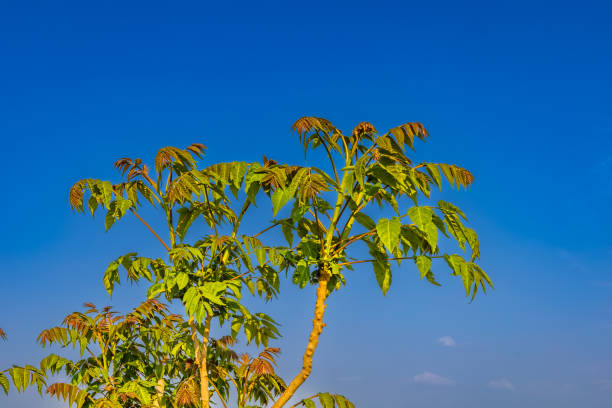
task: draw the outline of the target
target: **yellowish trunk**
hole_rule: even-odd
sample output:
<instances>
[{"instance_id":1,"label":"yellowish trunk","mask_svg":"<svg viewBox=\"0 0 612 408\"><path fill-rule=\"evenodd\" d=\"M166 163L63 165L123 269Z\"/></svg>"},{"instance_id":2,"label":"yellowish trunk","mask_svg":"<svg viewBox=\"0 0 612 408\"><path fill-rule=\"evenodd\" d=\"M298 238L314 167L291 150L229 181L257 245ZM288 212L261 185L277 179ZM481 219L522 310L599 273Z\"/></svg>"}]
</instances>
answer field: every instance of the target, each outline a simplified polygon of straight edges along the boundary
<instances>
[{"instance_id":1,"label":"yellowish trunk","mask_svg":"<svg viewBox=\"0 0 612 408\"><path fill-rule=\"evenodd\" d=\"M200 381L200 386L201 408L210 408L209 387L209 382L207 366L207 346L209 338L211 319L212 321L212 316L206 316L203 337L200 342L197 335L197 331L193 322L191 323L192 337L195 347L196 361L199 369Z\"/></svg>"},{"instance_id":2,"label":"yellowish trunk","mask_svg":"<svg viewBox=\"0 0 612 408\"><path fill-rule=\"evenodd\" d=\"M165 380L163 379L159 379L155 388L156 392L156 395L154 400L153 403L154 408L162 408L160 401L162 400L165 388Z\"/></svg>"},{"instance_id":3,"label":"yellowish trunk","mask_svg":"<svg viewBox=\"0 0 612 408\"><path fill-rule=\"evenodd\" d=\"M305 381L308 378L312 371L314 353L318 344L319 338L325 325L323 319L326 306L325 302L327 295L327 285L330 275L326 272L320 276L316 294L316 299L312 330L303 356L303 363L302 368L296 377L290 383L285 390L271 408L281 408L286 404L296 391Z\"/></svg>"}]
</instances>

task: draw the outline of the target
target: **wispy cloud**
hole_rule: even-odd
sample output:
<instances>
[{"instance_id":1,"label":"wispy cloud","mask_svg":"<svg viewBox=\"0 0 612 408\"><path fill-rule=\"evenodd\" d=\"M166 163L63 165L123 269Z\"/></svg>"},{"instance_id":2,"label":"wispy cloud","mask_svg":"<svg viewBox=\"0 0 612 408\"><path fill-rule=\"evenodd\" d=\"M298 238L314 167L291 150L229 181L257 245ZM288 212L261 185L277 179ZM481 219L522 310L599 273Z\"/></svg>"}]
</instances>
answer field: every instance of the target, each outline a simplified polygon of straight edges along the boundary
<instances>
[{"instance_id":1,"label":"wispy cloud","mask_svg":"<svg viewBox=\"0 0 612 408\"><path fill-rule=\"evenodd\" d=\"M413 380L415 383L431 385L454 385L455 383L454 381L448 378L443 377L433 373L426 371L426 372L413 376Z\"/></svg>"},{"instance_id":2,"label":"wispy cloud","mask_svg":"<svg viewBox=\"0 0 612 408\"><path fill-rule=\"evenodd\" d=\"M436 341L440 344L445 347L452 347L456 345L456 342L453 337L449 336L445 336L441 337Z\"/></svg>"},{"instance_id":3,"label":"wispy cloud","mask_svg":"<svg viewBox=\"0 0 612 408\"><path fill-rule=\"evenodd\" d=\"M512 391L516 390L514 384L509 381L508 379L504 378L496 380L492 380L488 383L490 388L506 390Z\"/></svg>"}]
</instances>

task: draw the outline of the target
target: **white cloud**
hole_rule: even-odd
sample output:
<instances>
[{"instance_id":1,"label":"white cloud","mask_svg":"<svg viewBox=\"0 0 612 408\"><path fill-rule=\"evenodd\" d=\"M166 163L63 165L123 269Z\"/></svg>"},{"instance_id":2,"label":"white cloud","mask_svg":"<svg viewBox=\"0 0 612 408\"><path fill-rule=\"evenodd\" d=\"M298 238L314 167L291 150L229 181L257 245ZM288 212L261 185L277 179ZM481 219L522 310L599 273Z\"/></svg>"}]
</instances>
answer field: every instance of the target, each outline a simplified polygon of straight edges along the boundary
<instances>
[{"instance_id":1,"label":"white cloud","mask_svg":"<svg viewBox=\"0 0 612 408\"><path fill-rule=\"evenodd\" d=\"M504 378L496 380L492 380L488 383L490 388L507 390L511 391L515 391L515 386L508 379Z\"/></svg>"},{"instance_id":2,"label":"white cloud","mask_svg":"<svg viewBox=\"0 0 612 408\"><path fill-rule=\"evenodd\" d=\"M442 336L444 337L440 337L437 342L442 345L446 347L452 347L456 345L456 341L450 336Z\"/></svg>"},{"instance_id":3,"label":"white cloud","mask_svg":"<svg viewBox=\"0 0 612 408\"><path fill-rule=\"evenodd\" d=\"M426 371L426 372L414 376L413 379L414 383L433 385L453 385L454 381L448 378L442 377L436 374Z\"/></svg>"}]
</instances>

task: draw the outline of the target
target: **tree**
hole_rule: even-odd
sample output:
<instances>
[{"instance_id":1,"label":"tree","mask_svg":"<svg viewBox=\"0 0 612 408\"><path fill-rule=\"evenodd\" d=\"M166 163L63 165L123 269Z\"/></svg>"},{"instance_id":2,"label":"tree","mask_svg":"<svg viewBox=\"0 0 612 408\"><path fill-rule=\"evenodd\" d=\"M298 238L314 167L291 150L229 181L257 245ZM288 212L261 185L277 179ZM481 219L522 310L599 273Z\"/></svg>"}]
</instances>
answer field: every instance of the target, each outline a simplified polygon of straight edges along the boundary
<instances>
[{"instance_id":1,"label":"tree","mask_svg":"<svg viewBox=\"0 0 612 408\"><path fill-rule=\"evenodd\" d=\"M438 286L431 264L442 260L462 280L466 295L473 297L493 284L476 262L480 255L478 238L474 230L466 226L467 216L456 206L446 201L431 201L432 188L442 188L443 177L452 186L468 188L475 178L463 167L442 163L413 163L405 149L414 147L415 139L426 140L429 134L419 122L407 123L379 134L371 123L361 122L346 136L325 118L301 117L293 126L307 152L321 147L326 158L326 168L280 164L264 156L263 163L232 162L197 168L205 147L197 143L184 149L165 147L155 156L154 177L141 159L122 158L114 164L126 179L119 184L93 179L81 179L70 190L70 204L82 213L86 205L92 216L99 207L104 208L106 229L130 212L160 241L166 252L162 258L147 258L131 252L111 262L104 275L104 284L110 295L120 280L120 269L125 271L129 280L149 280L148 295L150 303L160 296L183 303L187 320L175 334L182 340L183 360L169 367L177 367L177 376L161 377L154 371L138 389L152 391L151 403L208 408L214 392L226 406L231 383L236 389L240 408L249 404L267 405L275 398L272 408L284 407L311 374L313 359L322 330L327 298L346 282L346 273L359 264L370 266L384 295L390 289L393 271L405 264L413 265L421 277ZM272 369L276 352L267 343L279 335L274 320L265 314L249 312L242 303L243 288L268 300L278 295L280 270L292 274L292 281L303 289L310 284L316 288L313 324L302 358L302 368L287 386ZM240 235L242 221L260 192L270 197L274 220L257 234ZM168 229L169 245L137 212L144 203L160 209ZM115 394L104 394L104 398L82 397L85 402L111 401L138 406L147 404L135 390L118 388ZM297 402L294 406L315 407L315 399L325 408L354 406L342 396L323 392ZM255 358L245 354L240 360L229 347L241 329L248 341L267 348ZM19 368L29 384L45 385L45 372L56 363L39 368L30 366ZM259 236L280 226L288 246L264 246ZM208 226L208 232L192 243L185 242L190 228L199 219ZM210 332L213 319L221 325L230 321L231 335L215 340ZM440 245L446 237L469 255L443 252ZM167 353L166 342L147 342L151 354ZM73 402L82 395L70 388L61 392ZM290 213L276 219L282 208L293 201ZM153 361L143 360L148 367L160 367L157 356ZM8 383L5 376L0 372L0 384ZM125 380L135 382L126 370Z\"/></svg>"},{"instance_id":2,"label":"tree","mask_svg":"<svg viewBox=\"0 0 612 408\"><path fill-rule=\"evenodd\" d=\"M399 267L405 262L413 263L421 277L438 286L432 270L433 260L443 260L450 268L451 274L462 279L466 294L474 297L479 289L485 290L487 284L492 286L489 277L475 262L480 256L478 239L474 230L465 226L466 215L453 204L441 200L436 203L419 204L421 199L430 199L432 187L441 188L443 176L452 186L468 188L474 179L470 172L456 165L440 163L413 163L406 153L406 147L413 149L415 139L427 140L428 133L421 123L406 123L381 134L368 122L359 123L349 135L345 135L325 118L303 117L294 123L292 129L298 134L306 153L321 146L325 152L330 173L316 167L274 165L276 171L269 183L274 186L271 196L274 217L293 198L293 206L289 217L276 220L274 225L280 225L290 247L281 250L274 248L274 252L283 254L284 261L278 264L292 271L293 282L303 288L309 284L316 286L313 326L303 356L302 368L272 407L279 408L285 405L311 373L313 357L324 326L323 321L327 297L345 283L345 270L352 270L354 264L370 264L383 294L388 291L392 280L392 261ZM441 235L454 240L462 250L470 249L468 261L458 254L443 254L438 244ZM390 217L375 217L369 209L376 204L385 211L395 213ZM365 258L361 255L365 246L371 257ZM299 238L294 246L294 232Z\"/></svg>"},{"instance_id":3,"label":"tree","mask_svg":"<svg viewBox=\"0 0 612 408\"><path fill-rule=\"evenodd\" d=\"M169 300L178 299L184 306L190 328L195 362L199 376L201 407L207 408L214 389L209 382L207 360L212 319L217 319L220 325L230 320L233 336L242 328L248 341L267 346L269 340L278 337L275 320L262 313L252 313L241 304L243 286L269 300L276 295L279 285L278 273L265 261L256 266L251 261L252 256L260 258L263 245L256 236L239 236L239 229L243 218L260 189L270 190L265 181L269 170L257 163L248 164L243 162L223 163L199 169L196 158L201 158L205 148L203 144L194 144L184 149L166 147L159 150L155 157L154 176L150 176L150 170L141 159L123 158L114 163L126 180L117 184L95 179L83 179L74 184L70 192L70 205L77 210L84 213L85 202L92 216L100 206L106 210L105 223L107 229L126 214L131 213L157 238L167 252L164 258L148 258L132 253L121 256L110 264L104 275L104 285L111 296L115 285L120 282L119 270L124 269L131 281L145 279L151 282L147 294L150 299L163 295ZM168 229L169 245L137 211L145 202L160 209ZM197 219L204 221L210 232L192 244L183 242L189 230ZM239 202L238 193L244 180L246 197ZM228 186L234 196L234 200L225 193ZM232 206L241 209L236 212ZM85 201L86 192L90 197Z\"/></svg>"},{"instance_id":4,"label":"tree","mask_svg":"<svg viewBox=\"0 0 612 408\"><path fill-rule=\"evenodd\" d=\"M166 306L155 300L146 300L127 315L119 315L108 306L99 311L92 303L85 303L87 309L84 313L76 312L68 314L61 325L44 330L38 337L38 342L43 346L56 344L63 348L71 347L78 350L80 358L73 360L51 353L40 362L40 368L30 366L20 367L16 366L7 370L17 390L21 392L30 386L36 385L39 393L45 392L78 407L116 408L123 407L163 407L173 404L175 385L182 377L183 362L188 345L182 340L189 337L184 322L180 316L166 313ZM47 385L49 377L61 372L69 378L69 383L57 382ZM8 380L4 376L5 388L8 392Z\"/></svg>"}]
</instances>

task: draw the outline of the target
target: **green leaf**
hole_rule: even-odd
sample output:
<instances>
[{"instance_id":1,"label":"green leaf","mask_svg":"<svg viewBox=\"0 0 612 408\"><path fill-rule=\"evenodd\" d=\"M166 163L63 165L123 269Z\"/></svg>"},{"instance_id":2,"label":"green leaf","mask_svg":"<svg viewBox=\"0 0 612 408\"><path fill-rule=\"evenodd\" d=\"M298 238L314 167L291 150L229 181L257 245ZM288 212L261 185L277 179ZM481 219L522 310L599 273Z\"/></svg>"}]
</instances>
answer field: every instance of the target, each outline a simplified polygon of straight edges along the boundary
<instances>
[{"instance_id":1,"label":"green leaf","mask_svg":"<svg viewBox=\"0 0 612 408\"><path fill-rule=\"evenodd\" d=\"M344 396L340 395L334 395L338 408L348 408L348 406L347 402L348 402Z\"/></svg>"},{"instance_id":2,"label":"green leaf","mask_svg":"<svg viewBox=\"0 0 612 408\"><path fill-rule=\"evenodd\" d=\"M479 242L478 238L475 231L473 229L469 228L464 228L464 235L465 235L472 250L471 261L474 261L475 259L480 257Z\"/></svg>"},{"instance_id":3,"label":"green leaf","mask_svg":"<svg viewBox=\"0 0 612 408\"><path fill-rule=\"evenodd\" d=\"M441 176L440 172L438 168L435 164L434 164L429 163L425 164L425 167L432 179L439 188L441 187Z\"/></svg>"},{"instance_id":4,"label":"green leaf","mask_svg":"<svg viewBox=\"0 0 612 408\"><path fill-rule=\"evenodd\" d=\"M452 275L459 276L461 277L463 282L466 293L466 297L470 295L471 289L471 285L473 281L473 275L470 273L467 262L459 255L455 254L450 255L445 255L444 258L453 271Z\"/></svg>"},{"instance_id":5,"label":"green leaf","mask_svg":"<svg viewBox=\"0 0 612 408\"><path fill-rule=\"evenodd\" d=\"M408 211L408 215L413 222L422 229L427 225L432 223L432 217L434 213L432 209L428 207L411 207Z\"/></svg>"},{"instance_id":6,"label":"green leaf","mask_svg":"<svg viewBox=\"0 0 612 408\"><path fill-rule=\"evenodd\" d=\"M363 188L365 184L366 163L368 159L368 155L362 155L355 163L355 168L354 170L356 179Z\"/></svg>"},{"instance_id":7,"label":"green leaf","mask_svg":"<svg viewBox=\"0 0 612 408\"><path fill-rule=\"evenodd\" d=\"M453 255L444 255L444 258L453 271L453 275L460 275L462 271L461 269L462 267L466 262L461 256L456 254L451 254Z\"/></svg>"},{"instance_id":8,"label":"green leaf","mask_svg":"<svg viewBox=\"0 0 612 408\"><path fill-rule=\"evenodd\" d=\"M235 338L238 334L242 325L242 321L237 319L234 319L231 324L231 336Z\"/></svg>"},{"instance_id":9,"label":"green leaf","mask_svg":"<svg viewBox=\"0 0 612 408\"><path fill-rule=\"evenodd\" d=\"M186 273L182 272L177 275L176 282L177 284L179 289L181 290L186 287L189 282L189 275Z\"/></svg>"},{"instance_id":10,"label":"green leaf","mask_svg":"<svg viewBox=\"0 0 612 408\"><path fill-rule=\"evenodd\" d=\"M408 210L408 214L411 220L425 233L427 241L431 247L433 252L437 245L437 227L433 222L432 218L434 214L433 209L426 207L413 207Z\"/></svg>"},{"instance_id":11,"label":"green leaf","mask_svg":"<svg viewBox=\"0 0 612 408\"><path fill-rule=\"evenodd\" d=\"M394 175L388 170L383 166L377 163L372 166L369 175L373 175L378 180L382 183L387 185L391 187L395 187L398 181Z\"/></svg>"},{"instance_id":12,"label":"green leaf","mask_svg":"<svg viewBox=\"0 0 612 408\"><path fill-rule=\"evenodd\" d=\"M147 292L147 298L149 299L154 298L159 294L165 291L165 283L163 282L159 282L150 286Z\"/></svg>"},{"instance_id":13,"label":"green leaf","mask_svg":"<svg viewBox=\"0 0 612 408\"><path fill-rule=\"evenodd\" d=\"M108 181L104 181L101 183L102 187L102 200L105 207L105 208L109 209L110 207L112 196L112 184Z\"/></svg>"},{"instance_id":14,"label":"green leaf","mask_svg":"<svg viewBox=\"0 0 612 408\"><path fill-rule=\"evenodd\" d=\"M465 228L461 222L458 216L454 214L446 214L444 220L445 224L447 225L447 229L450 233L456 240L458 244L461 248L465 250L465 243L467 239L465 231Z\"/></svg>"},{"instance_id":15,"label":"green leaf","mask_svg":"<svg viewBox=\"0 0 612 408\"><path fill-rule=\"evenodd\" d=\"M114 211L110 210L106 213L104 221L105 223L105 229L108 231L112 226L115 223L116 219L114 213Z\"/></svg>"},{"instance_id":16,"label":"green leaf","mask_svg":"<svg viewBox=\"0 0 612 408\"><path fill-rule=\"evenodd\" d=\"M148 391L144 387L138 386L134 388L138 397L138 398L142 404L146 406L151 404L151 396Z\"/></svg>"},{"instance_id":17,"label":"green leaf","mask_svg":"<svg viewBox=\"0 0 612 408\"><path fill-rule=\"evenodd\" d=\"M394 217L391 219L382 218L377 222L376 228L378 236L387 249L392 253L397 247L399 243L399 239L401 230L401 223L400 218Z\"/></svg>"},{"instance_id":18,"label":"green leaf","mask_svg":"<svg viewBox=\"0 0 612 408\"><path fill-rule=\"evenodd\" d=\"M360 224L369 230L375 229L376 225L372 219L367 215L365 213L359 212L355 215L355 220Z\"/></svg>"},{"instance_id":19,"label":"green leaf","mask_svg":"<svg viewBox=\"0 0 612 408\"><path fill-rule=\"evenodd\" d=\"M282 232L289 246L292 246L293 242L293 236L292 227L290 223L288 222L283 222L282 225Z\"/></svg>"},{"instance_id":20,"label":"green leaf","mask_svg":"<svg viewBox=\"0 0 612 408\"><path fill-rule=\"evenodd\" d=\"M291 194L289 190L279 188L272 194L273 215L274 217L278 213L283 206L288 202L291 197Z\"/></svg>"},{"instance_id":21,"label":"green leaf","mask_svg":"<svg viewBox=\"0 0 612 408\"><path fill-rule=\"evenodd\" d=\"M266 252L265 248L256 248L255 253L256 251L256 256L257 260L260 265L264 265L266 261Z\"/></svg>"},{"instance_id":22,"label":"green leaf","mask_svg":"<svg viewBox=\"0 0 612 408\"><path fill-rule=\"evenodd\" d=\"M309 283L310 279L310 273L309 268L304 260L300 260L297 264L292 278L293 283L297 285L302 289Z\"/></svg>"},{"instance_id":23,"label":"green leaf","mask_svg":"<svg viewBox=\"0 0 612 408\"><path fill-rule=\"evenodd\" d=\"M294 222L298 222L304 215L308 210L310 207L306 205L300 205L299 201L297 200L296 200L292 209L291 214L291 220Z\"/></svg>"},{"instance_id":24,"label":"green leaf","mask_svg":"<svg viewBox=\"0 0 612 408\"><path fill-rule=\"evenodd\" d=\"M447 164L443 163L439 164L439 168L440 168L450 184L454 187L455 183L455 181L452 170L451 166Z\"/></svg>"},{"instance_id":25,"label":"green leaf","mask_svg":"<svg viewBox=\"0 0 612 408\"><path fill-rule=\"evenodd\" d=\"M96 210L98 206L98 203L95 197L93 195L89 197L88 202L88 206L92 216L94 216Z\"/></svg>"},{"instance_id":26,"label":"green leaf","mask_svg":"<svg viewBox=\"0 0 612 408\"><path fill-rule=\"evenodd\" d=\"M177 211L179 215L176 228L176 232L182 242L189 228L201 213L201 209L192 206L191 208L183 207L178 209Z\"/></svg>"},{"instance_id":27,"label":"green leaf","mask_svg":"<svg viewBox=\"0 0 612 408\"><path fill-rule=\"evenodd\" d=\"M431 222L423 227L424 231L425 232L427 241L431 247L432 251L435 251L437 244L438 229L434 223L432 222Z\"/></svg>"},{"instance_id":28,"label":"green leaf","mask_svg":"<svg viewBox=\"0 0 612 408\"><path fill-rule=\"evenodd\" d=\"M8 395L9 387L9 382L6 376L2 373L0 373L0 387L1 385L6 395Z\"/></svg>"},{"instance_id":29,"label":"green leaf","mask_svg":"<svg viewBox=\"0 0 612 408\"><path fill-rule=\"evenodd\" d=\"M446 213L453 214L457 214L461 216L467 222L467 218L463 211L461 210L456 206L451 203L442 200L438 200L438 206L446 215Z\"/></svg>"},{"instance_id":30,"label":"green leaf","mask_svg":"<svg viewBox=\"0 0 612 408\"><path fill-rule=\"evenodd\" d=\"M442 286L436 281L435 281L433 272L429 271L425 276L427 280L431 283L436 286Z\"/></svg>"},{"instance_id":31,"label":"green leaf","mask_svg":"<svg viewBox=\"0 0 612 408\"><path fill-rule=\"evenodd\" d=\"M120 263L118 259L109 264L109 266L105 272L104 276L103 281L104 286L111 297L113 292L115 282L120 283L119 273L118 271Z\"/></svg>"},{"instance_id":32,"label":"green leaf","mask_svg":"<svg viewBox=\"0 0 612 408\"><path fill-rule=\"evenodd\" d=\"M420 276L422 280L426 275L430 271L432 262L430 258L426 256L422 255L416 257L415 262L417 267L420 272Z\"/></svg>"},{"instance_id":33,"label":"green leaf","mask_svg":"<svg viewBox=\"0 0 612 408\"><path fill-rule=\"evenodd\" d=\"M391 284L392 278L390 266L388 261L377 260L373 262L373 266L377 281L384 295L386 294Z\"/></svg>"},{"instance_id":34,"label":"green leaf","mask_svg":"<svg viewBox=\"0 0 612 408\"><path fill-rule=\"evenodd\" d=\"M316 405L312 400L308 399L307 399L302 401L303 405L307 408L316 408Z\"/></svg>"},{"instance_id":35,"label":"green leaf","mask_svg":"<svg viewBox=\"0 0 612 408\"><path fill-rule=\"evenodd\" d=\"M318 396L320 401L323 408L334 408L334 401L332 396L328 393L319 393Z\"/></svg>"}]
</instances>

